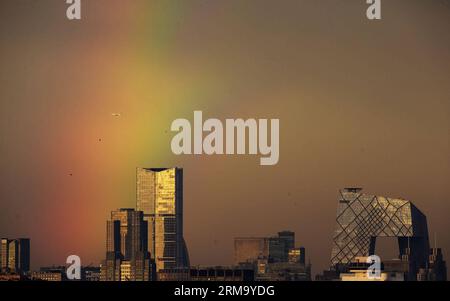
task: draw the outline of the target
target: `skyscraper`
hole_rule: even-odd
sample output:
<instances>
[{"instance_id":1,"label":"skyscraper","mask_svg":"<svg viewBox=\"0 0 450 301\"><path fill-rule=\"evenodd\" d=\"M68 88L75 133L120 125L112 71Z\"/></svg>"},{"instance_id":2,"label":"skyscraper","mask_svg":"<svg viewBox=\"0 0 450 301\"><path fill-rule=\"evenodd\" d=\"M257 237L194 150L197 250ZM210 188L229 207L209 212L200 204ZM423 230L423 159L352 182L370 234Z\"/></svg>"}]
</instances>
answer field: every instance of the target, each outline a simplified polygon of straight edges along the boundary
<instances>
[{"instance_id":1,"label":"skyscraper","mask_svg":"<svg viewBox=\"0 0 450 301\"><path fill-rule=\"evenodd\" d=\"M0 252L0 268L1 272L8 273L16 273L21 274L29 271L30 267L30 240L24 238L14 239L10 239L4 238L1 239Z\"/></svg>"},{"instance_id":2,"label":"skyscraper","mask_svg":"<svg viewBox=\"0 0 450 301\"><path fill-rule=\"evenodd\" d=\"M7 257L8 264L7 262L9 272L15 273L18 263L18 242L15 240L10 240L8 246L8 259Z\"/></svg>"},{"instance_id":3,"label":"skyscraper","mask_svg":"<svg viewBox=\"0 0 450 301\"><path fill-rule=\"evenodd\" d=\"M180 168L137 168L137 210L143 211L144 215L144 220L148 222L148 249L152 257L155 261L157 270L165 269L189 267L189 257L183 235L183 170Z\"/></svg>"},{"instance_id":4,"label":"skyscraper","mask_svg":"<svg viewBox=\"0 0 450 301\"><path fill-rule=\"evenodd\" d=\"M126 259L130 259L135 256L139 252L147 252L147 231L148 226L146 221L143 218L143 212L132 209L120 209L111 212L111 220L107 222L107 245L108 251L119 253Z\"/></svg>"},{"instance_id":5,"label":"skyscraper","mask_svg":"<svg viewBox=\"0 0 450 301\"><path fill-rule=\"evenodd\" d=\"M360 188L344 188L340 193L338 204L337 216L331 258L332 267L343 267L354 261L356 257L374 255L376 239L378 237L394 237L398 238L400 257L406 259L413 265L408 277L412 279L419 268L424 268L427 262L429 249L428 229L426 216L409 201L401 199L370 195L362 193Z\"/></svg>"},{"instance_id":6,"label":"skyscraper","mask_svg":"<svg viewBox=\"0 0 450 301\"><path fill-rule=\"evenodd\" d=\"M121 209L111 212L111 220L107 221L106 259L103 261L101 269L101 280L106 281L118 281L122 280L133 281L144 281L151 280L152 276L152 264L147 247L148 246L147 237L148 226L143 217L143 212L132 209Z\"/></svg>"},{"instance_id":7,"label":"skyscraper","mask_svg":"<svg viewBox=\"0 0 450 301\"><path fill-rule=\"evenodd\" d=\"M283 240L285 241L285 246L287 251L294 248L295 246L295 232L289 231L280 231L282 232L278 232L278 237Z\"/></svg>"}]
</instances>

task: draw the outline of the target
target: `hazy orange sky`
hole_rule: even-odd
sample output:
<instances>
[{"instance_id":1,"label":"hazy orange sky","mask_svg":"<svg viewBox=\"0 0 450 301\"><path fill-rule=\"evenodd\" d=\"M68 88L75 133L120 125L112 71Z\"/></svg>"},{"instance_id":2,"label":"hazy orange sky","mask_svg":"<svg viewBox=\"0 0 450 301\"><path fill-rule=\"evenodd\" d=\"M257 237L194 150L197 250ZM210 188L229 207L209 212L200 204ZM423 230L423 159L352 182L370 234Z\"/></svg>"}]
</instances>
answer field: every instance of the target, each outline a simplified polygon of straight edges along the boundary
<instances>
[{"instance_id":1,"label":"hazy orange sky","mask_svg":"<svg viewBox=\"0 0 450 301\"><path fill-rule=\"evenodd\" d=\"M297 244L305 246L315 272L328 268L339 188L359 185L368 193L410 199L427 215L431 237L435 234L447 260L450 255L449 219L450 207L450 0L406 0L382 1L382 21L368 21L365 15L366 5L364 0L234 0L220 1L186 0L134 1L104 0L82 1L82 21L67 21L64 0L1 0L0 5L0 237L30 237L32 241L32 267L63 263L69 254L78 254L84 264L99 263L105 252L105 223L112 209L135 206L135 167L184 167L185 236L193 265L232 264L233 238L237 236L274 234L287 228L296 232ZM202 110L205 118L280 118L280 162L274 166L259 166L259 156L174 156L170 148L170 123L177 118L193 119L193 110ZM110 115L121 112L120 118Z\"/></svg>"}]
</instances>

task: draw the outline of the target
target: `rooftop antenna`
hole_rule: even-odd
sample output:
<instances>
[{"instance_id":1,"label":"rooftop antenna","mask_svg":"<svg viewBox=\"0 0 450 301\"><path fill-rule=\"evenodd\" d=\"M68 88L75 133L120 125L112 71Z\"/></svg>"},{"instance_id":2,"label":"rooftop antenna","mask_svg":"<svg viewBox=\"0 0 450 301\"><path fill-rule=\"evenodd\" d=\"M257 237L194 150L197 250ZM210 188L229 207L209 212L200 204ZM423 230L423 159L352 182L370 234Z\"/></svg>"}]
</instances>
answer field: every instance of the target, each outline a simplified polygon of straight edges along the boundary
<instances>
[{"instance_id":1,"label":"rooftop antenna","mask_svg":"<svg viewBox=\"0 0 450 301\"><path fill-rule=\"evenodd\" d=\"M437 235L435 231L434 233L434 247L436 250L437 246Z\"/></svg>"}]
</instances>

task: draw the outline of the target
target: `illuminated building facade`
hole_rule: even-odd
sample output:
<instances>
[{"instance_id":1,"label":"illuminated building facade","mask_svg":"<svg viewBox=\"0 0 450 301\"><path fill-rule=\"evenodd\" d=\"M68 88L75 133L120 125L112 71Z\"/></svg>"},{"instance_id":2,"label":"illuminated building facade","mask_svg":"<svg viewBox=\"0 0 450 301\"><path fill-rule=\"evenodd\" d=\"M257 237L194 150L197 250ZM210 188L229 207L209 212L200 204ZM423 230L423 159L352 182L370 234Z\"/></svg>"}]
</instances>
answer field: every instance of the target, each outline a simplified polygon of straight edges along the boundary
<instances>
[{"instance_id":1,"label":"illuminated building facade","mask_svg":"<svg viewBox=\"0 0 450 301\"><path fill-rule=\"evenodd\" d=\"M0 245L0 271L3 273L15 273L22 274L28 272L30 268L30 239L18 238L20 239L12 239L2 238Z\"/></svg>"},{"instance_id":2,"label":"illuminated building facade","mask_svg":"<svg viewBox=\"0 0 450 301\"><path fill-rule=\"evenodd\" d=\"M144 212L144 220L148 222L148 249L152 257L155 261L157 270L189 267L189 258L187 248L183 236L183 170L179 168L137 168L137 210Z\"/></svg>"},{"instance_id":3,"label":"illuminated building facade","mask_svg":"<svg viewBox=\"0 0 450 301\"><path fill-rule=\"evenodd\" d=\"M21 275L17 274L0 274L0 282L9 281L7 282L14 281L19 281L28 280L28 279Z\"/></svg>"},{"instance_id":4,"label":"illuminated building facade","mask_svg":"<svg viewBox=\"0 0 450 301\"><path fill-rule=\"evenodd\" d=\"M346 188L340 192L337 215L331 258L332 266L341 269L354 261L356 257L373 255L375 251L376 237L397 237L400 251L400 258L405 257L411 264L409 279L414 278L418 269L426 266L429 248L427 221L425 215L410 202L406 200L370 195L362 193L360 188Z\"/></svg>"},{"instance_id":5,"label":"illuminated building facade","mask_svg":"<svg viewBox=\"0 0 450 301\"><path fill-rule=\"evenodd\" d=\"M9 240L5 238L3 238L2 240L1 238L1 243L0 262L0 269L2 272L7 270L8 268L9 249Z\"/></svg>"},{"instance_id":6,"label":"illuminated building facade","mask_svg":"<svg viewBox=\"0 0 450 301\"><path fill-rule=\"evenodd\" d=\"M306 251L304 247L300 247L298 248L292 248L289 250L288 257L288 262L295 263L300 263L305 264L306 262Z\"/></svg>"},{"instance_id":7,"label":"illuminated building facade","mask_svg":"<svg viewBox=\"0 0 450 301\"><path fill-rule=\"evenodd\" d=\"M107 222L107 251L111 252L120 253L125 259L129 259L136 255L139 252L147 252L147 231L148 226L143 217L143 213L140 211L136 211L133 209L119 209L111 213L111 220Z\"/></svg>"},{"instance_id":8,"label":"illuminated building facade","mask_svg":"<svg viewBox=\"0 0 450 301\"><path fill-rule=\"evenodd\" d=\"M35 281L44 281L57 282L64 281L65 279L65 273L59 270L55 270L51 271L52 270L47 270L45 271L35 271L31 273L31 279Z\"/></svg>"},{"instance_id":9,"label":"illuminated building facade","mask_svg":"<svg viewBox=\"0 0 450 301\"><path fill-rule=\"evenodd\" d=\"M122 261L120 265L120 280L123 281L130 281L131 277L131 262L129 261Z\"/></svg>"}]
</instances>

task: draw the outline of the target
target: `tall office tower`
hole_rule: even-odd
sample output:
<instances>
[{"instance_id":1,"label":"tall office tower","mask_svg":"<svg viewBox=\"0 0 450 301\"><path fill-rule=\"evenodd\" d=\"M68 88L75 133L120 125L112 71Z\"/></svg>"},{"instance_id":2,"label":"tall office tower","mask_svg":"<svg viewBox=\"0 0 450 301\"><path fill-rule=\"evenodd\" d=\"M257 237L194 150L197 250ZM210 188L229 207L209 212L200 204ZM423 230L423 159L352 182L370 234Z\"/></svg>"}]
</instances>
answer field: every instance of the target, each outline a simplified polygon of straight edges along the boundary
<instances>
[{"instance_id":1,"label":"tall office tower","mask_svg":"<svg viewBox=\"0 0 450 301\"><path fill-rule=\"evenodd\" d=\"M267 240L269 245L268 250L269 250L269 254L268 258L269 262L284 262L288 261L288 250L286 247L286 242L285 238L275 237L268 237Z\"/></svg>"},{"instance_id":2,"label":"tall office tower","mask_svg":"<svg viewBox=\"0 0 450 301\"><path fill-rule=\"evenodd\" d=\"M368 195L361 192L362 188L347 188L340 191L336 223L331 258L332 267L343 268L350 263L357 257L373 255L375 251L376 237L394 237L398 238L400 258L407 256L413 267L407 279L415 278L418 268L425 268L428 258L429 242L426 216L409 201L401 199L388 198L380 196Z\"/></svg>"},{"instance_id":3,"label":"tall office tower","mask_svg":"<svg viewBox=\"0 0 450 301\"><path fill-rule=\"evenodd\" d=\"M8 268L9 272L14 273L16 273L16 269L18 262L18 242L15 240L10 240L8 246Z\"/></svg>"},{"instance_id":4,"label":"tall office tower","mask_svg":"<svg viewBox=\"0 0 450 301\"><path fill-rule=\"evenodd\" d=\"M123 279L134 281L147 281L151 279L152 275L151 271L152 265L150 257L147 247L148 226L143 217L143 212L132 209L120 209L111 212L111 220L107 221L107 236L106 247L107 249L106 258L103 262L101 269L101 280L108 281L119 281Z\"/></svg>"},{"instance_id":5,"label":"tall office tower","mask_svg":"<svg viewBox=\"0 0 450 301\"><path fill-rule=\"evenodd\" d=\"M280 231L282 232L278 232L278 238L283 242L284 246L284 248L281 261L288 261L289 251L291 249L295 248L295 233L291 231Z\"/></svg>"},{"instance_id":6,"label":"tall office tower","mask_svg":"<svg viewBox=\"0 0 450 301\"><path fill-rule=\"evenodd\" d=\"M16 273L21 274L29 271L30 265L30 240L21 238L19 239L10 239L4 238L1 241L0 271L7 273Z\"/></svg>"},{"instance_id":7,"label":"tall office tower","mask_svg":"<svg viewBox=\"0 0 450 301\"><path fill-rule=\"evenodd\" d=\"M130 259L139 252L147 252L147 235L148 227L147 223L143 218L143 212L132 209L120 209L111 212L111 220L107 222L107 246L108 250L116 253L120 252L124 259Z\"/></svg>"},{"instance_id":8,"label":"tall office tower","mask_svg":"<svg viewBox=\"0 0 450 301\"><path fill-rule=\"evenodd\" d=\"M156 264L156 270L189 267L189 258L187 249L183 235L183 170L180 168L137 168L137 210L144 211L144 218L148 223L149 227L148 236L148 248L150 253Z\"/></svg>"}]
</instances>

